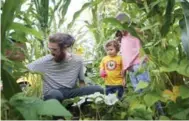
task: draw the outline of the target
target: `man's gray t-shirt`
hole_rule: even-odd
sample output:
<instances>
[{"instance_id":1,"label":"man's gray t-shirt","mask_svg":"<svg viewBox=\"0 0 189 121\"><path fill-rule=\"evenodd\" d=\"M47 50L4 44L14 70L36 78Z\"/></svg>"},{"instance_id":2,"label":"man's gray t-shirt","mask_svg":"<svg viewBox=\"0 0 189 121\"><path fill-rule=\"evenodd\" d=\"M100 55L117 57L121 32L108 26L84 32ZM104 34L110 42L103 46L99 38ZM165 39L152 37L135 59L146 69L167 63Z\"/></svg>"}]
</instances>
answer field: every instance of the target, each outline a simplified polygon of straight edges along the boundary
<instances>
[{"instance_id":1,"label":"man's gray t-shirt","mask_svg":"<svg viewBox=\"0 0 189 121\"><path fill-rule=\"evenodd\" d=\"M43 79L44 80L43 85L43 93L45 96L45 93L52 89L58 89L62 87L73 88L75 85L77 80L84 80L83 65L83 61L81 57L76 55L72 54L72 58L69 60L65 60L59 63L55 62L52 55L49 54L27 65L28 69L30 69L31 71L42 72L40 73L44 74Z\"/></svg>"}]
</instances>

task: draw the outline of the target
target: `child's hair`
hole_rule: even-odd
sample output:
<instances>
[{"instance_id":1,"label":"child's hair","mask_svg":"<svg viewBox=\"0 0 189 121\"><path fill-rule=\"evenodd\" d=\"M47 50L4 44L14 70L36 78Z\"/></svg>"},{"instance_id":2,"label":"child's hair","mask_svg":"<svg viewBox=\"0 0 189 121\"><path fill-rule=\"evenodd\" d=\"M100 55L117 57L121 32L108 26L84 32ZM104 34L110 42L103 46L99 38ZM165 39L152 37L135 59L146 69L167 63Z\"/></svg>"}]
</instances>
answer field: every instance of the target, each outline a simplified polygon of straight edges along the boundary
<instances>
[{"instance_id":1,"label":"child's hair","mask_svg":"<svg viewBox=\"0 0 189 121\"><path fill-rule=\"evenodd\" d=\"M120 49L120 45L118 41L116 40L112 40L108 41L105 45L105 51L107 47L111 46L115 47L115 48L118 53Z\"/></svg>"}]
</instances>

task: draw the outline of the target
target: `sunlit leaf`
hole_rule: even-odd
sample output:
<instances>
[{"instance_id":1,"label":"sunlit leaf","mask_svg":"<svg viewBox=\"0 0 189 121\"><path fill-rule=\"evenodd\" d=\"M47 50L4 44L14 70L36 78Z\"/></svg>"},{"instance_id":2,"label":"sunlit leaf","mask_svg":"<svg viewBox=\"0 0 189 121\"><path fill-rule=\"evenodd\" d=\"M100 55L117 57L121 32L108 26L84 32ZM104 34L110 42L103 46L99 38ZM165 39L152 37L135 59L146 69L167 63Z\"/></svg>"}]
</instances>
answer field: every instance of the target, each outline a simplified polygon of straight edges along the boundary
<instances>
[{"instance_id":1,"label":"sunlit leaf","mask_svg":"<svg viewBox=\"0 0 189 121\"><path fill-rule=\"evenodd\" d=\"M165 116L160 116L159 120L170 120L169 117Z\"/></svg>"},{"instance_id":2,"label":"sunlit leaf","mask_svg":"<svg viewBox=\"0 0 189 121\"><path fill-rule=\"evenodd\" d=\"M41 106L41 107L38 111L40 115L48 115L52 116L50 115L59 116L63 116L67 119L71 119L72 115L67 109L63 107L61 103L54 99L50 99L52 100L48 100L44 102Z\"/></svg>"},{"instance_id":3,"label":"sunlit leaf","mask_svg":"<svg viewBox=\"0 0 189 121\"><path fill-rule=\"evenodd\" d=\"M40 99L35 97L25 97L23 93L19 93L15 95L11 98L10 103L13 107L14 107L21 113L25 120L35 120L39 119L38 116L39 116L38 113L37 113L41 106L43 102L44 101Z\"/></svg>"},{"instance_id":4,"label":"sunlit leaf","mask_svg":"<svg viewBox=\"0 0 189 121\"><path fill-rule=\"evenodd\" d=\"M186 86L183 85L179 87L180 91L180 96L184 99L189 98L189 88Z\"/></svg>"},{"instance_id":5,"label":"sunlit leaf","mask_svg":"<svg viewBox=\"0 0 189 121\"><path fill-rule=\"evenodd\" d=\"M149 93L144 96L144 100L147 105L147 106L151 106L156 102L162 98L156 93L154 92L150 93Z\"/></svg>"},{"instance_id":6,"label":"sunlit leaf","mask_svg":"<svg viewBox=\"0 0 189 121\"><path fill-rule=\"evenodd\" d=\"M137 85L135 91L139 91L138 90L146 88L149 84L148 82L140 81Z\"/></svg>"},{"instance_id":7,"label":"sunlit leaf","mask_svg":"<svg viewBox=\"0 0 189 121\"><path fill-rule=\"evenodd\" d=\"M72 20L68 25L68 28L71 28L75 21L83 11L91 5L91 2L87 2L89 3L85 3L79 11L75 12L75 13Z\"/></svg>"},{"instance_id":8,"label":"sunlit leaf","mask_svg":"<svg viewBox=\"0 0 189 121\"><path fill-rule=\"evenodd\" d=\"M27 34L29 34L33 35L39 39L42 40L43 38L42 33L39 31L34 30L36 29L32 29L27 27L22 24L18 23L13 23L11 26L12 29L20 31L18 30L21 30Z\"/></svg>"},{"instance_id":9,"label":"sunlit leaf","mask_svg":"<svg viewBox=\"0 0 189 121\"><path fill-rule=\"evenodd\" d=\"M177 86L173 86L173 90L172 91L167 89L163 91L163 97L165 98L173 101L176 102L176 100L179 95L179 87Z\"/></svg>"}]
</instances>

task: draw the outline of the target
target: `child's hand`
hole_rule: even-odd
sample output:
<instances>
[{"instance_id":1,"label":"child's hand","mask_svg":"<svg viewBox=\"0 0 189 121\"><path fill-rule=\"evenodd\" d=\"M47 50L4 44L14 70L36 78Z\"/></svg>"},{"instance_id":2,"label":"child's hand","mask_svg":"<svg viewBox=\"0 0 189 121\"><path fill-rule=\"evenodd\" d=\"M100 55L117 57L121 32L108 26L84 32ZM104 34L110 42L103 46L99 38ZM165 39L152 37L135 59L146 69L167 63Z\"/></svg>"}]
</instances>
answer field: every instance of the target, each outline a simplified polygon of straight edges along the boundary
<instances>
[{"instance_id":1,"label":"child's hand","mask_svg":"<svg viewBox=\"0 0 189 121\"><path fill-rule=\"evenodd\" d=\"M122 84L123 87L126 87L126 83L125 79L123 79Z\"/></svg>"},{"instance_id":2,"label":"child's hand","mask_svg":"<svg viewBox=\"0 0 189 121\"><path fill-rule=\"evenodd\" d=\"M105 70L101 70L100 72L100 76L103 78L104 78L108 75L107 74Z\"/></svg>"}]
</instances>

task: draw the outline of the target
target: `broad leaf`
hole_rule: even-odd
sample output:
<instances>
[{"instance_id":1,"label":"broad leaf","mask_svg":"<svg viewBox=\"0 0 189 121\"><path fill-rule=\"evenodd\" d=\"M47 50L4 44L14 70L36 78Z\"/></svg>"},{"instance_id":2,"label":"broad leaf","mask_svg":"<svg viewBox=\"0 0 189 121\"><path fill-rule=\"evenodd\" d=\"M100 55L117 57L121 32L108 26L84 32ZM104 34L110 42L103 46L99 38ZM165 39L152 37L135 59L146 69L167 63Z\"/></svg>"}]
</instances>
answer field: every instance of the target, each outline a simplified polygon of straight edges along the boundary
<instances>
[{"instance_id":1,"label":"broad leaf","mask_svg":"<svg viewBox=\"0 0 189 121\"><path fill-rule=\"evenodd\" d=\"M19 93L15 95L10 99L10 104L14 107L21 113L25 120L35 120L39 119L38 116L38 111L41 107L42 103L43 105L43 100L40 99L35 97L25 97L23 93Z\"/></svg>"},{"instance_id":2,"label":"broad leaf","mask_svg":"<svg viewBox=\"0 0 189 121\"><path fill-rule=\"evenodd\" d=\"M189 88L186 86L183 85L179 87L180 91L180 96L184 99L189 98Z\"/></svg>"},{"instance_id":3,"label":"broad leaf","mask_svg":"<svg viewBox=\"0 0 189 121\"><path fill-rule=\"evenodd\" d=\"M159 120L170 120L169 117L165 116L160 116Z\"/></svg>"},{"instance_id":4,"label":"broad leaf","mask_svg":"<svg viewBox=\"0 0 189 121\"><path fill-rule=\"evenodd\" d=\"M62 104L60 104L57 100L53 99L49 100L48 100L44 102L41 106L41 107L38 112L39 112L40 115L48 115L52 116L50 115L59 116L63 116L67 119L69 119L73 116L72 115L67 109L62 106Z\"/></svg>"},{"instance_id":5,"label":"broad leaf","mask_svg":"<svg viewBox=\"0 0 189 121\"><path fill-rule=\"evenodd\" d=\"M149 84L148 82L140 81L137 85L135 91L139 91L138 90L146 88Z\"/></svg>"},{"instance_id":6,"label":"broad leaf","mask_svg":"<svg viewBox=\"0 0 189 121\"><path fill-rule=\"evenodd\" d=\"M188 118L187 119L189 112L189 108L184 110L183 110L173 115L173 119L174 118L181 120L187 120Z\"/></svg>"},{"instance_id":7,"label":"broad leaf","mask_svg":"<svg viewBox=\"0 0 189 121\"><path fill-rule=\"evenodd\" d=\"M147 106L151 106L156 102L162 98L157 94L158 93L152 92L150 93L149 93L144 96L144 100Z\"/></svg>"}]
</instances>

